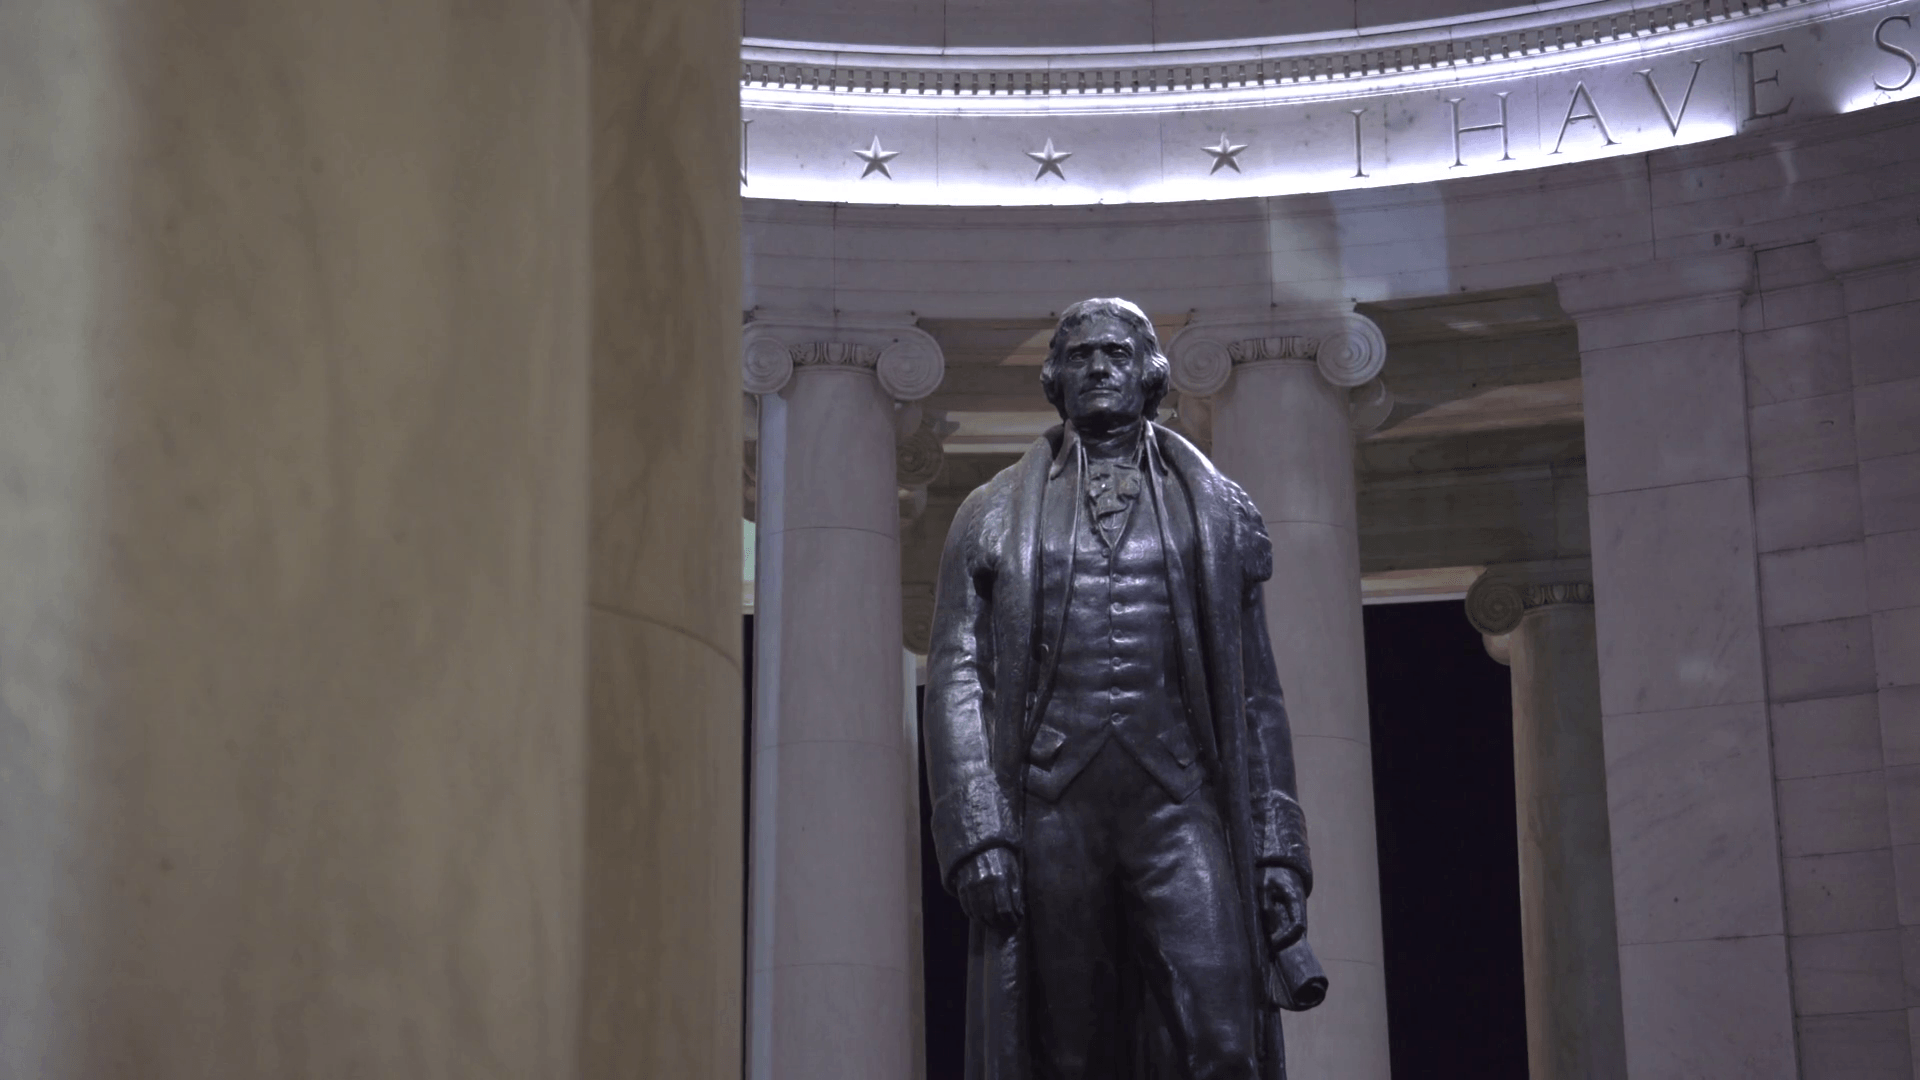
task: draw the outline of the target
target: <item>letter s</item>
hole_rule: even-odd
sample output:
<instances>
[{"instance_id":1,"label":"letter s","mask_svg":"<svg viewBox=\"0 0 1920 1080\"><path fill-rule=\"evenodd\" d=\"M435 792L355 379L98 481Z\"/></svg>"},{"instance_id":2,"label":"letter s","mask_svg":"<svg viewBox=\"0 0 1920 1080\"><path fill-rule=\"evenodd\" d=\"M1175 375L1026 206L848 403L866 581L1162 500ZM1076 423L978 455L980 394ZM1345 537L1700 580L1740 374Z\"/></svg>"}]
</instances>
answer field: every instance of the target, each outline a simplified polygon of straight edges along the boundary
<instances>
[{"instance_id":1,"label":"letter s","mask_svg":"<svg viewBox=\"0 0 1920 1080\"><path fill-rule=\"evenodd\" d=\"M1905 61L1908 70L1904 78L1894 85L1883 85L1876 75L1874 82L1875 89L1883 91L1897 91L1905 88L1914 80L1916 72L1920 67L1916 62L1915 55L1905 49L1884 40L1883 34L1889 24L1896 21L1901 22L1912 28L1912 17L1904 15L1897 15L1883 18L1876 27L1874 33L1874 43L1881 50L1901 58Z\"/></svg>"}]
</instances>

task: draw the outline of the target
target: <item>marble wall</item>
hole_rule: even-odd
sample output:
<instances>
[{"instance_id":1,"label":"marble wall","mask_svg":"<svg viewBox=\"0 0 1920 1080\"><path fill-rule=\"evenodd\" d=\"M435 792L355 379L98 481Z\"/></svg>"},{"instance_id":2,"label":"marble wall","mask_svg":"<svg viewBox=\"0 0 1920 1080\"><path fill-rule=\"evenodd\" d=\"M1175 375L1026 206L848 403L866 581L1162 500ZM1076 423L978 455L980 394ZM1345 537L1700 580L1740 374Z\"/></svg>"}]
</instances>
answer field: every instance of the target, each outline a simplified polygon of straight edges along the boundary
<instances>
[{"instance_id":1,"label":"marble wall","mask_svg":"<svg viewBox=\"0 0 1920 1080\"><path fill-rule=\"evenodd\" d=\"M1816 240L1675 261L1635 273L1563 278L1562 299L1581 314L1602 676L1625 1000L1634 1075L1686 1075L1715 1061L1741 1060L1746 1075L1911 1077L1915 1062L1909 1019L1916 974L1911 886L1895 869L1920 811L1908 797L1901 706L1920 651L1910 580L1920 551L1898 517L1868 520L1862 475L1910 477L1920 413L1909 399L1920 229L1831 232ZM1707 964L1745 971L1739 984L1686 992L1687 975Z\"/></svg>"}]
</instances>

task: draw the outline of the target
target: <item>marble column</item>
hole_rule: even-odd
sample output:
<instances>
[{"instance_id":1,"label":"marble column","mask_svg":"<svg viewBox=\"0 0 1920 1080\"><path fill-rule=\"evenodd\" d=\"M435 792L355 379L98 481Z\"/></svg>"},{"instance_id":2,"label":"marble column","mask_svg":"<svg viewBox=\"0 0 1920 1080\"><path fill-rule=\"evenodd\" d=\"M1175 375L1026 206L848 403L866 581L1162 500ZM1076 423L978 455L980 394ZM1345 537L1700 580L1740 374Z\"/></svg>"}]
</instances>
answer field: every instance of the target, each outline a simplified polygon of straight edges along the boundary
<instances>
[{"instance_id":1,"label":"marble column","mask_svg":"<svg viewBox=\"0 0 1920 1080\"><path fill-rule=\"evenodd\" d=\"M909 866L902 828L910 813L912 761L904 727L896 403L917 400L936 388L943 373L940 350L928 335L908 325L785 322L749 325L743 350L746 389L761 395L751 891L749 1073L755 1080L896 1080L911 1073Z\"/></svg>"},{"instance_id":2,"label":"marble column","mask_svg":"<svg viewBox=\"0 0 1920 1080\"><path fill-rule=\"evenodd\" d=\"M1466 597L1466 615L1488 640L1489 652L1511 668L1519 873L1529 1072L1536 1080L1579 1080L1626 1076L1592 586L1565 573L1531 573L1496 567L1477 580Z\"/></svg>"},{"instance_id":3,"label":"marble column","mask_svg":"<svg viewBox=\"0 0 1920 1080\"><path fill-rule=\"evenodd\" d=\"M547 0L585 24L591 49L593 359L591 408L590 669L587 783L584 994L579 1071L587 1080L740 1075L742 1021L744 867L741 596L740 199L730 171L739 154L738 5L679 0L626 3Z\"/></svg>"},{"instance_id":4,"label":"marble column","mask_svg":"<svg viewBox=\"0 0 1920 1080\"><path fill-rule=\"evenodd\" d=\"M121 2L64 0L0 4L0 705L0 1076L57 1080L200 1080L207 1077L574 1077L580 979L587 493L588 61L584 27L570 4Z\"/></svg>"},{"instance_id":5,"label":"marble column","mask_svg":"<svg viewBox=\"0 0 1920 1080\"><path fill-rule=\"evenodd\" d=\"M1328 1002L1311 1012L1286 1015L1289 1074L1299 1080L1368 1080L1389 1076L1386 1004L1357 537L1351 388L1362 387L1361 400L1376 406L1386 392L1376 379L1385 361L1385 343L1375 324L1352 312L1308 312L1196 323L1172 342L1173 380L1183 399L1211 397L1212 456L1222 470L1246 489L1264 516L1274 547L1274 576L1265 586L1267 617L1292 726L1301 797L1315 866L1315 890L1309 905L1311 939L1332 981Z\"/></svg>"}]
</instances>

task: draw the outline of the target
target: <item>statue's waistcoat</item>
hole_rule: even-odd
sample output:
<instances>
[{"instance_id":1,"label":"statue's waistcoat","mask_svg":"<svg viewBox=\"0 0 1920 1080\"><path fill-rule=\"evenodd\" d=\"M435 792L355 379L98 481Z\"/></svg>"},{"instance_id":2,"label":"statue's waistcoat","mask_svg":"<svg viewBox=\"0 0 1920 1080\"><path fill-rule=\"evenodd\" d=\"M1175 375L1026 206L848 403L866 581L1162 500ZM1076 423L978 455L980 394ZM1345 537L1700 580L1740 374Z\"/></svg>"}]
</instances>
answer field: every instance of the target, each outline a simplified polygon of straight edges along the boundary
<instances>
[{"instance_id":1,"label":"statue's waistcoat","mask_svg":"<svg viewBox=\"0 0 1920 1080\"><path fill-rule=\"evenodd\" d=\"M1186 799L1205 778L1205 766L1198 758L1182 690L1179 645L1170 598L1160 513L1172 514L1165 534L1179 548L1184 564L1193 565L1192 527L1177 516L1189 513L1184 500L1163 509L1146 491L1134 500L1117 541L1109 547L1084 503L1077 514L1065 512L1064 499L1085 499L1072 469L1049 485L1047 525L1042 531L1044 604L1066 604L1051 692L1029 748L1025 787L1038 797L1056 801L1109 739L1116 739L1177 802Z\"/></svg>"}]
</instances>

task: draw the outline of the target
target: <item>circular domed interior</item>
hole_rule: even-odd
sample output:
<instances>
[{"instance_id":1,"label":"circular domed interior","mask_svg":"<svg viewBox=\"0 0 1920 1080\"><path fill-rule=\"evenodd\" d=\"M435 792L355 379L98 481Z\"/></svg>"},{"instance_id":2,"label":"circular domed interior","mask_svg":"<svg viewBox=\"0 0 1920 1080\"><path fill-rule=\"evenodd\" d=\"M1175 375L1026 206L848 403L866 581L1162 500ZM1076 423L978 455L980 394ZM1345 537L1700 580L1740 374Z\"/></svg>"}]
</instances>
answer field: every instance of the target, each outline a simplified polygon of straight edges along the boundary
<instances>
[{"instance_id":1,"label":"circular domed interior","mask_svg":"<svg viewBox=\"0 0 1920 1080\"><path fill-rule=\"evenodd\" d=\"M744 34L750 39L871 46L947 49L982 48L1005 49L1160 45L1333 33L1482 14L1515 6L1500 0L1106 0L744 0Z\"/></svg>"}]
</instances>

